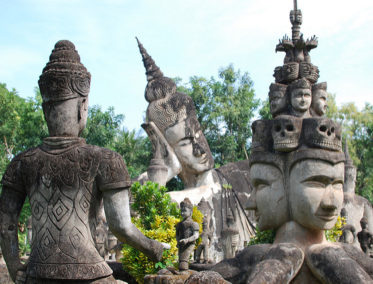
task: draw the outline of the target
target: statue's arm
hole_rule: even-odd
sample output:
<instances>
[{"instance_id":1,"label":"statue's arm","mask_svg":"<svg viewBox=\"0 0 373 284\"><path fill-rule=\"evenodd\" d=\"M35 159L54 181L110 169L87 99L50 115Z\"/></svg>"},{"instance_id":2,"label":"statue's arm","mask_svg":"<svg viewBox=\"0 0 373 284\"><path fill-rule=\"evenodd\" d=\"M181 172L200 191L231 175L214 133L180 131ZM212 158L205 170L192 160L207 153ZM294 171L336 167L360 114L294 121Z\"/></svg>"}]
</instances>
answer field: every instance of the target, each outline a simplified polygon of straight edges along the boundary
<instances>
[{"instance_id":1,"label":"statue's arm","mask_svg":"<svg viewBox=\"0 0 373 284\"><path fill-rule=\"evenodd\" d=\"M140 177L146 177L150 180L158 183L164 185L170 180L181 172L181 165L173 149L169 144L162 133L159 128L152 122L142 124L143 129L146 131L149 138L152 144L153 154L153 159L159 160L163 161L164 165L167 169L167 173L163 180L153 180L157 175L150 171L150 166L148 169L147 174L141 174Z\"/></svg>"},{"instance_id":2,"label":"statue's arm","mask_svg":"<svg viewBox=\"0 0 373 284\"><path fill-rule=\"evenodd\" d=\"M13 281L15 281L17 275L17 271L25 270L25 266L21 263L19 254L18 231L18 221L26 196L25 194L16 191L4 185L2 193L0 197L0 225L1 247L4 258L10 275Z\"/></svg>"},{"instance_id":3,"label":"statue's arm","mask_svg":"<svg viewBox=\"0 0 373 284\"><path fill-rule=\"evenodd\" d=\"M132 223L130 213L130 208L128 192L128 188L120 188L118 189L113 189L104 191L103 194L104 207L107 221L111 232L117 237L119 241L126 243L142 252L154 261L161 261L163 249L168 247L157 241L148 238Z\"/></svg>"}]
</instances>

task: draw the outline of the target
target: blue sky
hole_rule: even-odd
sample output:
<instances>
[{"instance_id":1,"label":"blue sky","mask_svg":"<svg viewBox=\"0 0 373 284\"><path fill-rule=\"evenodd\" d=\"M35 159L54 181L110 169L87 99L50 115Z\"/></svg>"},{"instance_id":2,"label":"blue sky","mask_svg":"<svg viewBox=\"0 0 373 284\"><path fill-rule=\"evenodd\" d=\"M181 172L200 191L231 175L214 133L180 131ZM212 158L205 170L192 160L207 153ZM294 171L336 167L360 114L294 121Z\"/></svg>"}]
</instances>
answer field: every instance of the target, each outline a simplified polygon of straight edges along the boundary
<instances>
[{"instance_id":1,"label":"blue sky","mask_svg":"<svg viewBox=\"0 0 373 284\"><path fill-rule=\"evenodd\" d=\"M181 77L185 83L192 76L217 77L218 69L232 63L236 69L250 73L257 96L264 100L267 96L269 84L275 80L272 76L274 68L282 64L284 53L275 53L275 46L285 33L291 35L289 13L293 4L293 0L190 0L186 1L172 0L143 1L109 0L33 0L27 1L11 0L1 0L0 81L7 84L8 88L15 88L23 98L33 96L33 90L55 44L59 39L68 39L74 43L83 63L92 74L90 105L99 104L105 109L114 105L116 113L125 114L124 127L139 130L147 105L143 95L146 84L144 70L135 39L136 35L167 77ZM312 62L320 68L320 82L328 81L328 91L337 95L337 104L354 101L361 108L365 102L373 103L372 75L373 71L373 0L350 1L344 0L298 0L298 7L303 13L302 31L306 39L315 34L319 39L319 47L311 52Z\"/></svg>"}]
</instances>

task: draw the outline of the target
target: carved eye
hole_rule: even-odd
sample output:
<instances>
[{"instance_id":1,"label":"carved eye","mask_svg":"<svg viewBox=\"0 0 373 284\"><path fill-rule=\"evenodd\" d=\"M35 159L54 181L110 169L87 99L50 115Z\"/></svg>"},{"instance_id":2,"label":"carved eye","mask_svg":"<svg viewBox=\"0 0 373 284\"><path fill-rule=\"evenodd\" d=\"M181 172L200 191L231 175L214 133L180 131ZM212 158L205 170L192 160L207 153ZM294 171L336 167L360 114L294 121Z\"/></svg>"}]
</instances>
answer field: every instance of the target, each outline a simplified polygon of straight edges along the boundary
<instances>
[{"instance_id":1,"label":"carved eye","mask_svg":"<svg viewBox=\"0 0 373 284\"><path fill-rule=\"evenodd\" d=\"M325 125L321 125L319 128L320 131L322 132L326 132L327 128Z\"/></svg>"},{"instance_id":2,"label":"carved eye","mask_svg":"<svg viewBox=\"0 0 373 284\"><path fill-rule=\"evenodd\" d=\"M294 131L294 126L290 124L286 125L286 130L290 132L293 131Z\"/></svg>"},{"instance_id":3,"label":"carved eye","mask_svg":"<svg viewBox=\"0 0 373 284\"><path fill-rule=\"evenodd\" d=\"M331 133L334 133L335 130L333 126L331 129Z\"/></svg>"},{"instance_id":4,"label":"carved eye","mask_svg":"<svg viewBox=\"0 0 373 284\"><path fill-rule=\"evenodd\" d=\"M280 125L276 125L275 127L275 131L278 132L280 132L282 128Z\"/></svg>"}]
</instances>

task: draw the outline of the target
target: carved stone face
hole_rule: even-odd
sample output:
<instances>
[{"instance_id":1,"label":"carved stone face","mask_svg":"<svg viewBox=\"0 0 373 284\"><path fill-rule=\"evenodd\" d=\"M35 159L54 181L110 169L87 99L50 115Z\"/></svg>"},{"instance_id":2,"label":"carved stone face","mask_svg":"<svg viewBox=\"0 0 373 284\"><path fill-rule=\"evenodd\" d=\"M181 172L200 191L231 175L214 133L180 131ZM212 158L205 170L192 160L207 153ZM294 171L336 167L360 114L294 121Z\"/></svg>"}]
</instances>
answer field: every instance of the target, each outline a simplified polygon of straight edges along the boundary
<instances>
[{"instance_id":1,"label":"carved stone face","mask_svg":"<svg viewBox=\"0 0 373 284\"><path fill-rule=\"evenodd\" d=\"M181 209L181 215L183 219L185 219L191 216L192 216L192 211L189 207L185 206L182 206Z\"/></svg>"},{"instance_id":2,"label":"carved stone face","mask_svg":"<svg viewBox=\"0 0 373 284\"><path fill-rule=\"evenodd\" d=\"M280 116L273 120L272 133L274 144L274 149L277 151L286 152L291 151L297 148L299 144L299 140L301 132L302 126L302 119L292 116Z\"/></svg>"},{"instance_id":3,"label":"carved stone face","mask_svg":"<svg viewBox=\"0 0 373 284\"><path fill-rule=\"evenodd\" d=\"M303 131L304 139L307 144L312 147L317 147L330 150L340 151L342 147L341 140L341 128L338 124L331 120L327 118L309 118L303 120Z\"/></svg>"},{"instance_id":4,"label":"carved stone face","mask_svg":"<svg viewBox=\"0 0 373 284\"><path fill-rule=\"evenodd\" d=\"M85 127L86 125L88 114L88 97L85 98L80 97L61 101L44 103L43 106L44 115L47 123L50 136L61 136L78 137Z\"/></svg>"},{"instance_id":5,"label":"carved stone face","mask_svg":"<svg viewBox=\"0 0 373 284\"><path fill-rule=\"evenodd\" d=\"M213 168L214 161L206 139L197 120L192 118L186 118L188 119L168 128L165 132L165 138L174 150L177 157L182 165L182 172L192 174L199 174Z\"/></svg>"},{"instance_id":6,"label":"carved stone face","mask_svg":"<svg viewBox=\"0 0 373 284\"><path fill-rule=\"evenodd\" d=\"M317 115L321 116L325 115L327 108L327 99L328 95L326 91L322 89L316 89L312 94L312 108Z\"/></svg>"},{"instance_id":7,"label":"carved stone face","mask_svg":"<svg viewBox=\"0 0 373 284\"><path fill-rule=\"evenodd\" d=\"M310 107L312 99L311 93L311 89L305 89L297 88L299 89L294 89L291 93L291 104L294 110L300 112L306 112Z\"/></svg>"},{"instance_id":8,"label":"carved stone face","mask_svg":"<svg viewBox=\"0 0 373 284\"><path fill-rule=\"evenodd\" d=\"M294 221L307 228L317 230L325 230L330 229L334 226L343 203L343 191L344 169L344 163L340 163L333 165L321 160L307 159L296 163L291 170L290 175L290 181L289 198L291 211Z\"/></svg>"},{"instance_id":9,"label":"carved stone face","mask_svg":"<svg viewBox=\"0 0 373 284\"><path fill-rule=\"evenodd\" d=\"M283 224L288 221L288 208L284 185L283 176L279 169L273 165L261 163L254 163L250 169L250 177L254 189L247 205L248 209L255 210L257 218L258 226L259 230L275 229L279 227Z\"/></svg>"},{"instance_id":10,"label":"carved stone face","mask_svg":"<svg viewBox=\"0 0 373 284\"><path fill-rule=\"evenodd\" d=\"M275 90L277 91L270 92L269 96L270 102L270 110L272 115L275 115L280 113L286 110L287 105L287 101L285 93L279 90Z\"/></svg>"}]
</instances>

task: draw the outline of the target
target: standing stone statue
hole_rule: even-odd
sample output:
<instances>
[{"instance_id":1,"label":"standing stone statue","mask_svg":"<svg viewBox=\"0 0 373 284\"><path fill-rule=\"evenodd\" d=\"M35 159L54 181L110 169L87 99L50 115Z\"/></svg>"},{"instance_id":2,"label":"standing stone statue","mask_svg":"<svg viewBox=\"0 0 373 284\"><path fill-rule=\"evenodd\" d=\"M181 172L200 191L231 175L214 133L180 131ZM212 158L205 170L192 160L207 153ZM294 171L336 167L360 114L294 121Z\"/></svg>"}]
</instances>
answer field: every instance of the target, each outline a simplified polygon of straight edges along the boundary
<instances>
[{"instance_id":1,"label":"standing stone statue","mask_svg":"<svg viewBox=\"0 0 373 284\"><path fill-rule=\"evenodd\" d=\"M192 216L193 210L193 206L189 199L185 198L180 204L181 214L183 220L176 225L176 236L179 258L179 271L188 270L189 266L189 261L192 254L194 250L195 245L195 241L199 238L199 226L197 222L193 221Z\"/></svg>"},{"instance_id":2,"label":"standing stone statue","mask_svg":"<svg viewBox=\"0 0 373 284\"><path fill-rule=\"evenodd\" d=\"M11 278L18 283L24 282L27 275L27 283L76 283L80 281L87 283L115 283L111 270L97 250L93 238L98 216L103 204L109 227L119 239L142 251L155 261L159 261L165 246L158 242L147 238L131 223L128 193L131 181L122 157L117 153L97 146L87 145L84 139L79 137L86 124L88 113L88 97L91 75L81 63L75 47L69 40L58 41L39 80L39 85L43 101L43 109L50 136L44 139L43 144L17 155L10 163L2 179L3 188L0 199L1 246ZM19 215L26 197L30 200L32 220L33 239L29 261L25 266L20 262L18 245L17 224Z\"/></svg>"},{"instance_id":3,"label":"standing stone statue","mask_svg":"<svg viewBox=\"0 0 373 284\"><path fill-rule=\"evenodd\" d=\"M163 185L173 177L178 176L183 182L185 190L169 192L172 200L179 203L186 197L190 199L193 205L197 205L203 198L208 202L213 210L212 220L213 228L213 234L210 252L210 257L216 261L224 258L222 233L227 217L222 207L223 184L231 184L233 201L229 203L229 207L237 212L234 216L239 236L238 249L243 249L245 241L248 242L255 233L255 228L250 219L254 220L253 213L247 215L243 207L249 197L250 187L248 161L241 161L225 165L214 170L214 161L209 146L198 121L194 102L190 96L176 91L176 84L172 79L165 77L153 60L138 40L139 49L142 56L148 82L145 91L145 98L149 103L146 113L146 122L142 126L146 131L153 145L154 158L146 173L140 176L140 180L150 179ZM158 170L157 175L154 170Z\"/></svg>"},{"instance_id":4,"label":"standing stone statue","mask_svg":"<svg viewBox=\"0 0 373 284\"><path fill-rule=\"evenodd\" d=\"M210 261L209 256L209 250L211 243L213 235L212 220L212 209L209 203L203 198L202 199L198 205L198 209L203 215L203 220L202 227L203 225L203 230L200 236L201 238L201 242L197 248L195 252L195 261L198 263L202 262L201 261L201 256L203 251L203 263L207 263Z\"/></svg>"},{"instance_id":5,"label":"standing stone statue","mask_svg":"<svg viewBox=\"0 0 373 284\"><path fill-rule=\"evenodd\" d=\"M366 254L371 257L373 257L373 246L372 248L373 242L373 234L369 232L368 228L367 219L364 217L360 220L362 230L357 234L357 235L361 248L365 254Z\"/></svg>"}]
</instances>

